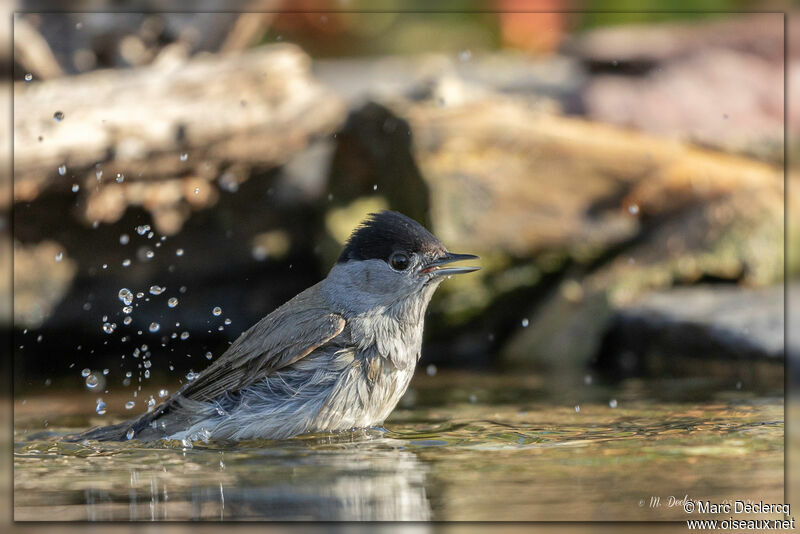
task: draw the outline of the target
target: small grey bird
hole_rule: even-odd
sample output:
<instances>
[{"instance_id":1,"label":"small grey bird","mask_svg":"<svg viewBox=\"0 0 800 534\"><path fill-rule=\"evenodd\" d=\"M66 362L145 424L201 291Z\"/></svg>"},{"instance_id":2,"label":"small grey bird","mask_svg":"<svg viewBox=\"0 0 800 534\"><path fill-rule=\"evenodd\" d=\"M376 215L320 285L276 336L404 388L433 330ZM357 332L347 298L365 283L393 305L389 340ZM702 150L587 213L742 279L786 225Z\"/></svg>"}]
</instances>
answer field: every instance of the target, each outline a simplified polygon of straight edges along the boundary
<instances>
[{"instance_id":1,"label":"small grey bird","mask_svg":"<svg viewBox=\"0 0 800 534\"><path fill-rule=\"evenodd\" d=\"M397 212L387 211L370 215L351 235L336 263L325 279L297 295L244 332L218 360L149 413L119 424L88 430L73 439L118 440L287 438L309 432L338 431L381 424L397 404L407 388L420 355L425 311L436 288L447 276L476 271L480 267L452 266L455 261L477 259L475 255L450 253L438 239L417 222Z\"/></svg>"}]
</instances>

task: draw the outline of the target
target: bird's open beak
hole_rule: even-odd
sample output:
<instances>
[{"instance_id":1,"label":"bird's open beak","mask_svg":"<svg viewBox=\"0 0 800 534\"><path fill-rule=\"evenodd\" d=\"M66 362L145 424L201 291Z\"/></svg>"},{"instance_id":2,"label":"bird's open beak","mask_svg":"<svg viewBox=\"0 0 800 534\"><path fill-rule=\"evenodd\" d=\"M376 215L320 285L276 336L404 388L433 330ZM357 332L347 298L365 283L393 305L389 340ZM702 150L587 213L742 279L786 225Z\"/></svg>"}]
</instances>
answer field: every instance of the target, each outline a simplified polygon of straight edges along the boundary
<instances>
[{"instance_id":1,"label":"bird's open beak","mask_svg":"<svg viewBox=\"0 0 800 534\"><path fill-rule=\"evenodd\" d=\"M437 259L426 265L419 273L424 274L431 273L437 276L446 275L462 274L476 271L481 268L476 266L453 267L443 268L443 266L448 265L454 262L468 260L479 259L479 257L471 254L457 254L448 252L445 256Z\"/></svg>"}]
</instances>

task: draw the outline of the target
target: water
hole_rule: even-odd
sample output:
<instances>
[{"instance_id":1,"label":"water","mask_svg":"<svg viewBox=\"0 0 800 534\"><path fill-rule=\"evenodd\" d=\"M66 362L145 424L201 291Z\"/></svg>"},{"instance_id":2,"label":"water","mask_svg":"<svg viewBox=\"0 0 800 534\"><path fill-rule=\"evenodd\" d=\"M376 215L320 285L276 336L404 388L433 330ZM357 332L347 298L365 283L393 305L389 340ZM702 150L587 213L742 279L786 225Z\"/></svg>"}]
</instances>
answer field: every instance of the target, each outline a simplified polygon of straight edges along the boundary
<instances>
[{"instance_id":1,"label":"water","mask_svg":"<svg viewBox=\"0 0 800 534\"><path fill-rule=\"evenodd\" d=\"M68 402L63 394L17 398L15 410L15 520L33 520L56 517L60 520L265 520L573 520L685 520L679 499L738 499L783 504L784 407L779 383L772 389L703 380L632 380L606 385L598 377L563 380L527 375L470 374L439 370L433 377L419 371L411 389L383 428L309 436L283 441L257 440L243 442L65 443L56 439L65 433L125 418L125 393L104 395L108 415L96 415L96 395L89 392ZM159 395L158 388L140 395Z\"/></svg>"}]
</instances>

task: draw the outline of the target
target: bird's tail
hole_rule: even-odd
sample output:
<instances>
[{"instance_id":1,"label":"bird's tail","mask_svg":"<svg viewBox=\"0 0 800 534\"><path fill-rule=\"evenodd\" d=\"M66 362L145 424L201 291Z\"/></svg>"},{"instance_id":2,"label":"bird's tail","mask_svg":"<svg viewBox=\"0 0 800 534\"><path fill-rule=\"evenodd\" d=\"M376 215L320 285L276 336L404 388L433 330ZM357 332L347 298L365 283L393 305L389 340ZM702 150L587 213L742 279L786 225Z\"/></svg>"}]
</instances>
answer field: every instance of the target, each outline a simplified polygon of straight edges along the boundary
<instances>
[{"instance_id":1,"label":"bird's tail","mask_svg":"<svg viewBox=\"0 0 800 534\"><path fill-rule=\"evenodd\" d=\"M153 422L164 414L165 410L155 410L157 411L147 413L135 418L111 425L96 427L80 433L66 436L61 440L68 441L81 441L85 440L108 441L124 441L132 439L157 439L162 436L157 434L154 429Z\"/></svg>"},{"instance_id":2,"label":"bird's tail","mask_svg":"<svg viewBox=\"0 0 800 534\"><path fill-rule=\"evenodd\" d=\"M64 441L81 441L85 440L108 441L123 441L127 439L127 435L129 431L135 424L136 420L128 420L117 424L97 427L93 428L78 434L68 435L63 438Z\"/></svg>"}]
</instances>

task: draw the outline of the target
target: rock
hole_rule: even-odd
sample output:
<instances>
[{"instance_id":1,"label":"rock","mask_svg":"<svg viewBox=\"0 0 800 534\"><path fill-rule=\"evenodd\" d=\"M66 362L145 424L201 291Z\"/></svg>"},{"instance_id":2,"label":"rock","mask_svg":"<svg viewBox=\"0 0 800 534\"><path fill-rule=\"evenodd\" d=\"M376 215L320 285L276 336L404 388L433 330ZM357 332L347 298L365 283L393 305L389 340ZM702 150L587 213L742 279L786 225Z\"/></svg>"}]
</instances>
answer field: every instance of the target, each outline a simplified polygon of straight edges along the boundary
<instances>
[{"instance_id":1,"label":"rock","mask_svg":"<svg viewBox=\"0 0 800 534\"><path fill-rule=\"evenodd\" d=\"M580 291L553 291L545 301L538 303L530 313L531 327L513 337L504 350L504 361L527 366L571 367L579 370L596 355L615 311L655 290L713 280L737 282L756 287L779 283L783 277L783 218L781 189L774 186L754 190L742 189L706 203L699 202L666 216L649 221L642 234L599 264L586 269L575 267L567 273Z\"/></svg>"},{"instance_id":2,"label":"rock","mask_svg":"<svg viewBox=\"0 0 800 534\"><path fill-rule=\"evenodd\" d=\"M644 78L615 75L594 76L584 91L583 102L588 117L605 123L634 128L661 135L675 137L707 146L750 155L766 160L780 162L783 157L784 94L782 62L774 63L759 57L740 54L725 50L707 50L664 66Z\"/></svg>"},{"instance_id":3,"label":"rock","mask_svg":"<svg viewBox=\"0 0 800 534\"><path fill-rule=\"evenodd\" d=\"M583 109L590 119L699 143L711 147L737 152L780 163L783 159L784 105L784 15L774 14L729 14L720 20L640 25L633 24L601 28L578 35L565 47L567 52L579 59L594 73L588 79L582 98ZM792 118L793 130L799 123Z\"/></svg>"},{"instance_id":4,"label":"rock","mask_svg":"<svg viewBox=\"0 0 800 534\"><path fill-rule=\"evenodd\" d=\"M782 366L785 356L784 333L784 286L777 286L755 289L714 285L700 285L655 292L617 310L598 356L597 366L618 376L639 373L654 374L681 373L669 363L689 359L736 361L774 360ZM800 287L796 283L791 290L795 297L800 297Z\"/></svg>"}]
</instances>

